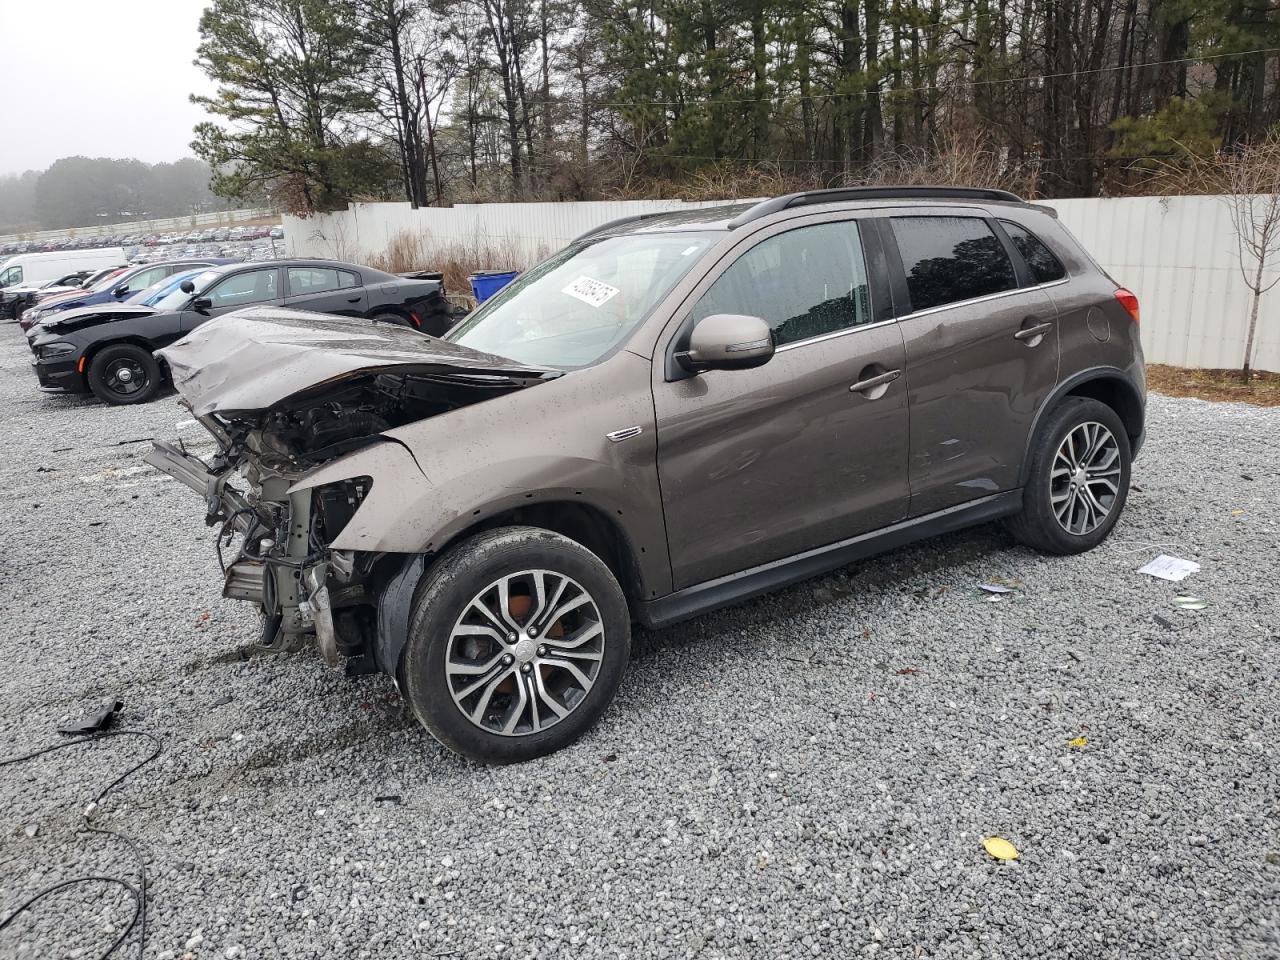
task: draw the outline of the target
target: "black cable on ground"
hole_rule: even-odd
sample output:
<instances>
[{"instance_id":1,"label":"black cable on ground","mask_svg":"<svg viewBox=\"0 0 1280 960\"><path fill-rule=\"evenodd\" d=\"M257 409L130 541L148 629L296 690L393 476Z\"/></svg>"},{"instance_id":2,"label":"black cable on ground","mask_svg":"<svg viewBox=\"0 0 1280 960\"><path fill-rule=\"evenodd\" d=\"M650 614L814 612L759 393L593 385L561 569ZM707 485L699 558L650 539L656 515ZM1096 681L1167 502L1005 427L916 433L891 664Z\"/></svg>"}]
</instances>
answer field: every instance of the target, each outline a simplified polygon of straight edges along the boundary
<instances>
[{"instance_id":1,"label":"black cable on ground","mask_svg":"<svg viewBox=\"0 0 1280 960\"><path fill-rule=\"evenodd\" d=\"M113 877L90 875L70 879L45 887L21 904L0 922L0 932L10 926L17 918L43 899L62 889L85 883L99 883L119 886L129 894L134 903L134 913L125 929L97 960L107 960L129 937L135 928L139 929L138 957L143 958L147 931L146 916L146 884L145 861L136 841L118 832L96 827L87 826L78 833L97 833L124 841L131 849L138 861L139 877L138 885ZM161 740L146 731L116 730L101 732L77 739L50 745L25 755L0 760L0 768L6 767L29 761L56 751L113 737L125 736L139 737L149 741L153 747L152 751L99 791L84 811L86 823L106 795L130 776L158 756L162 749Z\"/></svg>"}]
</instances>

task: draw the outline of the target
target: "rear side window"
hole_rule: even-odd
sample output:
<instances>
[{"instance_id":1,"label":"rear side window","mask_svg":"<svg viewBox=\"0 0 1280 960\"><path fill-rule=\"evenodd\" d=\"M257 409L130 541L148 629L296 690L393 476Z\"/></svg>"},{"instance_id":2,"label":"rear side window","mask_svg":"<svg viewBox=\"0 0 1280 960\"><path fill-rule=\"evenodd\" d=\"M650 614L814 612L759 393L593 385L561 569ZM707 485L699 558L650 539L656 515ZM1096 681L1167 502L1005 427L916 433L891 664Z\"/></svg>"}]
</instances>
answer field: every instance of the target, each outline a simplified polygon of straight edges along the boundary
<instances>
[{"instance_id":1,"label":"rear side window","mask_svg":"<svg viewBox=\"0 0 1280 960\"><path fill-rule=\"evenodd\" d=\"M1039 238L1018 224L1002 220L1001 224L1027 263L1036 282L1045 283L1060 279L1066 276L1065 268L1057 258Z\"/></svg>"},{"instance_id":2,"label":"rear side window","mask_svg":"<svg viewBox=\"0 0 1280 960\"><path fill-rule=\"evenodd\" d=\"M313 294L358 286L358 277L350 272L329 268L307 267L288 267L289 288L293 295Z\"/></svg>"},{"instance_id":3,"label":"rear side window","mask_svg":"<svg viewBox=\"0 0 1280 960\"><path fill-rule=\"evenodd\" d=\"M871 320L867 275L857 224L849 221L803 227L768 238L741 255L710 287L691 312L695 322L713 314L729 313L759 316L769 322L777 347L858 326Z\"/></svg>"},{"instance_id":4,"label":"rear side window","mask_svg":"<svg viewBox=\"0 0 1280 960\"><path fill-rule=\"evenodd\" d=\"M1018 285L1013 265L1000 241L985 220L975 217L893 217L892 226L903 263L913 311L918 311L1013 289Z\"/></svg>"}]
</instances>

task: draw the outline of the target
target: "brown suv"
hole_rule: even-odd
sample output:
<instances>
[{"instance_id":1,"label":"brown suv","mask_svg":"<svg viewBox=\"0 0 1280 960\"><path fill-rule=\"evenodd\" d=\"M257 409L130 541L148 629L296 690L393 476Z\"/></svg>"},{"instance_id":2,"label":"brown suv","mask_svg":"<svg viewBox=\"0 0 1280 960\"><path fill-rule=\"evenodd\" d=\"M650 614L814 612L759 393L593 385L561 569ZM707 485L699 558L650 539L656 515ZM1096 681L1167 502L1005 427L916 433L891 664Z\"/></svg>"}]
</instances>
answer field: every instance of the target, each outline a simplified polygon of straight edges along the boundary
<instances>
[{"instance_id":1,"label":"brown suv","mask_svg":"<svg viewBox=\"0 0 1280 960\"><path fill-rule=\"evenodd\" d=\"M424 725L449 748L492 762L535 758L570 743L597 720L615 693L628 659L632 621L656 628L924 537L1003 517L1020 541L1053 554L1088 550L1118 521L1143 431L1145 388L1135 300L1092 261L1049 210L1000 191L952 188L864 188L794 194L753 204L631 218L595 230L521 276L440 340L407 329L283 309L251 309L212 320L160 353L185 401L218 443L208 463L161 442L147 460L202 495L225 562L225 595L260 605L266 649L296 649L313 636L328 662L391 674Z\"/></svg>"}]
</instances>

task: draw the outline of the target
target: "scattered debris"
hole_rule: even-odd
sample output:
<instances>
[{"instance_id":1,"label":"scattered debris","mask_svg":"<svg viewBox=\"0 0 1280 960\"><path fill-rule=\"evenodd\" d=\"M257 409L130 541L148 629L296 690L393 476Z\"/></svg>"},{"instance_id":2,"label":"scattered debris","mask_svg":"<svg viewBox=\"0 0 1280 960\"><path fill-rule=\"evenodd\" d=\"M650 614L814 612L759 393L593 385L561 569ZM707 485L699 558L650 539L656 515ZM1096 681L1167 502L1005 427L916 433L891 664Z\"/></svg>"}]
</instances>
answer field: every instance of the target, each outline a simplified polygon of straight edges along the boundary
<instances>
[{"instance_id":1,"label":"scattered debris","mask_svg":"<svg viewBox=\"0 0 1280 960\"><path fill-rule=\"evenodd\" d=\"M1086 746L1088 742L1087 738L1083 736L1079 736L1072 739L1067 742L1067 746L1070 748L1077 749Z\"/></svg>"},{"instance_id":2,"label":"scattered debris","mask_svg":"<svg viewBox=\"0 0 1280 960\"><path fill-rule=\"evenodd\" d=\"M895 671L896 675L903 676L915 675L919 672L918 668L912 666L901 668Z\"/></svg>"},{"instance_id":3,"label":"scattered debris","mask_svg":"<svg viewBox=\"0 0 1280 960\"><path fill-rule=\"evenodd\" d=\"M1019 859L1020 855L1018 851L1011 842L1000 837L993 836L986 838L983 842L984 849L992 857L1001 861L1007 861Z\"/></svg>"},{"instance_id":4,"label":"scattered debris","mask_svg":"<svg viewBox=\"0 0 1280 960\"><path fill-rule=\"evenodd\" d=\"M1173 623L1157 614L1152 616L1155 623L1167 630L1173 629Z\"/></svg>"},{"instance_id":5,"label":"scattered debris","mask_svg":"<svg viewBox=\"0 0 1280 960\"><path fill-rule=\"evenodd\" d=\"M990 595L985 598L987 602L997 603L995 602L1000 602L1005 598L1000 595Z\"/></svg>"},{"instance_id":6,"label":"scattered debris","mask_svg":"<svg viewBox=\"0 0 1280 960\"><path fill-rule=\"evenodd\" d=\"M610 753L603 758L604 762L609 763L616 762L619 756L615 753Z\"/></svg>"},{"instance_id":7,"label":"scattered debris","mask_svg":"<svg viewBox=\"0 0 1280 960\"><path fill-rule=\"evenodd\" d=\"M1164 554L1160 554L1141 568L1136 572L1173 582L1181 581L1191 574L1199 572L1202 567L1196 562Z\"/></svg>"},{"instance_id":8,"label":"scattered debris","mask_svg":"<svg viewBox=\"0 0 1280 960\"><path fill-rule=\"evenodd\" d=\"M379 803L392 803L398 805L402 804L402 799L401 795L388 794L375 796L374 802Z\"/></svg>"},{"instance_id":9,"label":"scattered debris","mask_svg":"<svg viewBox=\"0 0 1280 960\"><path fill-rule=\"evenodd\" d=\"M213 701L213 706L221 706L229 704L233 701L233 697L229 694L225 694Z\"/></svg>"},{"instance_id":10,"label":"scattered debris","mask_svg":"<svg viewBox=\"0 0 1280 960\"><path fill-rule=\"evenodd\" d=\"M58 732L65 735L81 735L99 732L108 728L114 719L117 712L123 708L123 700L112 699L108 701L97 710L86 715L83 720L70 726L59 728Z\"/></svg>"},{"instance_id":11,"label":"scattered debris","mask_svg":"<svg viewBox=\"0 0 1280 960\"><path fill-rule=\"evenodd\" d=\"M28 824L24 829L24 833L29 838L34 838L39 834L40 829L38 824Z\"/></svg>"},{"instance_id":12,"label":"scattered debris","mask_svg":"<svg viewBox=\"0 0 1280 960\"><path fill-rule=\"evenodd\" d=\"M36 468L35 473L47 473L56 472L56 468L47 467L42 465Z\"/></svg>"},{"instance_id":13,"label":"scattered debris","mask_svg":"<svg viewBox=\"0 0 1280 960\"><path fill-rule=\"evenodd\" d=\"M1184 610L1204 610L1208 605L1207 601L1195 596L1185 595L1180 595L1174 598L1175 605Z\"/></svg>"},{"instance_id":14,"label":"scattered debris","mask_svg":"<svg viewBox=\"0 0 1280 960\"><path fill-rule=\"evenodd\" d=\"M1001 584L992 582L979 584L979 589L988 593L1000 595L1014 592L1014 588Z\"/></svg>"},{"instance_id":15,"label":"scattered debris","mask_svg":"<svg viewBox=\"0 0 1280 960\"><path fill-rule=\"evenodd\" d=\"M1244 515L1245 510L1241 508L1236 508L1231 510L1231 516L1236 516L1236 517Z\"/></svg>"}]
</instances>

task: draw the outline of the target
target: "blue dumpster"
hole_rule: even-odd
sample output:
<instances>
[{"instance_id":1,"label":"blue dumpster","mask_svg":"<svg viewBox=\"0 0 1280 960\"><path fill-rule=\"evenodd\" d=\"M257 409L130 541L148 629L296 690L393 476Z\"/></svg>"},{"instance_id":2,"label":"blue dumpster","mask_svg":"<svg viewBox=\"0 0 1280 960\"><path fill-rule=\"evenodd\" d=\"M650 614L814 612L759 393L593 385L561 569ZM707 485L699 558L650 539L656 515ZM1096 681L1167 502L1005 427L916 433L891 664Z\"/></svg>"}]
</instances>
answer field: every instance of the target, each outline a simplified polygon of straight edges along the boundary
<instances>
[{"instance_id":1,"label":"blue dumpster","mask_svg":"<svg viewBox=\"0 0 1280 960\"><path fill-rule=\"evenodd\" d=\"M485 271L470 275L469 280L477 303L482 303L510 282L518 275L518 271Z\"/></svg>"}]
</instances>

